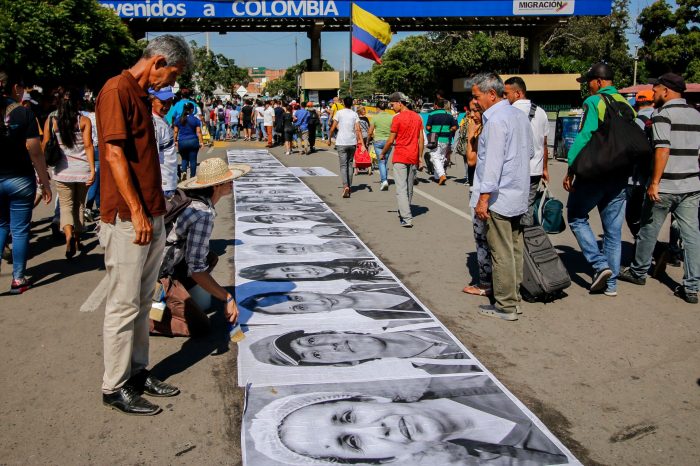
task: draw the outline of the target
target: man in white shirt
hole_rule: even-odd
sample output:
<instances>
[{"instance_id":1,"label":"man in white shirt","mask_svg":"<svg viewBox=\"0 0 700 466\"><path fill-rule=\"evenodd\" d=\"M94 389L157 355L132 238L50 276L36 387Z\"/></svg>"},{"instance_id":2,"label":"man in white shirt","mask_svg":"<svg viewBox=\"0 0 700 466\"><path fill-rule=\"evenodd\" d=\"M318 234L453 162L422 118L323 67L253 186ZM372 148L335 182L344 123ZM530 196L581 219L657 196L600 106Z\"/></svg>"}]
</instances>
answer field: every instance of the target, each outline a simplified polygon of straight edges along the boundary
<instances>
[{"instance_id":1,"label":"man in white shirt","mask_svg":"<svg viewBox=\"0 0 700 466\"><path fill-rule=\"evenodd\" d=\"M515 107L522 111L528 116L533 132L534 156L530 160L530 188L528 202L528 210L522 217L521 222L522 226L532 226L534 222L534 209L535 199L541 179L548 183L549 177L547 163L548 158L547 139L549 124L546 112L540 107L531 102L526 96L526 84L522 78L515 76L504 81L506 99Z\"/></svg>"},{"instance_id":2,"label":"man in white shirt","mask_svg":"<svg viewBox=\"0 0 700 466\"><path fill-rule=\"evenodd\" d=\"M336 150L338 154L340 163L341 179L343 183L343 191L342 195L345 199L350 197L352 183L354 154L358 143L364 148L364 144L359 123L359 118L356 112L351 110L353 101L352 97L345 97L344 102L345 108L338 110L333 117L333 122L330 131L331 136L337 128L338 132L336 138ZM329 137L328 143L329 147L333 144Z\"/></svg>"},{"instance_id":3,"label":"man in white shirt","mask_svg":"<svg viewBox=\"0 0 700 466\"><path fill-rule=\"evenodd\" d=\"M274 124L275 116L275 112L272 106L270 100L265 103L265 108L263 112L264 126L266 131L267 141L267 146L265 147L271 148L273 145L273 137L272 133Z\"/></svg>"},{"instance_id":4,"label":"man in white shirt","mask_svg":"<svg viewBox=\"0 0 700 466\"><path fill-rule=\"evenodd\" d=\"M255 130L258 136L258 141L265 141L266 137L264 125L264 113L265 109L261 100L256 101L255 114Z\"/></svg>"},{"instance_id":5,"label":"man in white shirt","mask_svg":"<svg viewBox=\"0 0 700 466\"><path fill-rule=\"evenodd\" d=\"M173 130L171 126L167 124L164 118L172 105L174 94L171 87L166 87L156 91L150 88L149 95L151 101L156 140L158 147L162 184L162 188L166 199L170 198L174 193L177 188L178 180L178 175L177 171L178 163Z\"/></svg>"}]
</instances>

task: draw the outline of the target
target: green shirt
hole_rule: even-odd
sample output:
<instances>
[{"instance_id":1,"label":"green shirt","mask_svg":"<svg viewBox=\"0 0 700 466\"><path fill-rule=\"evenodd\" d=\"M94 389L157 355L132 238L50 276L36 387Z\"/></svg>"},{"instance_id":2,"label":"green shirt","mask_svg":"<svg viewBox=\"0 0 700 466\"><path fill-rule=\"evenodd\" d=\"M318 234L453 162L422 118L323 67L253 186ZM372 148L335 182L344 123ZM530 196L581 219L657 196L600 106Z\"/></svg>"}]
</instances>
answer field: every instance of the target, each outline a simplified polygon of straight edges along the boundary
<instances>
[{"instance_id":1,"label":"green shirt","mask_svg":"<svg viewBox=\"0 0 700 466\"><path fill-rule=\"evenodd\" d=\"M600 122L604 121L605 111L605 103L599 95L604 94L610 95L615 100L630 105L613 85L602 88L594 95L588 97L583 103L583 114L580 129L568 153L568 165L571 166L578 155L590 140L593 132L597 130Z\"/></svg>"},{"instance_id":2,"label":"green shirt","mask_svg":"<svg viewBox=\"0 0 700 466\"><path fill-rule=\"evenodd\" d=\"M374 126L374 140L379 141L387 141L390 135L390 131L393 115L383 110L372 118L372 123Z\"/></svg>"}]
</instances>

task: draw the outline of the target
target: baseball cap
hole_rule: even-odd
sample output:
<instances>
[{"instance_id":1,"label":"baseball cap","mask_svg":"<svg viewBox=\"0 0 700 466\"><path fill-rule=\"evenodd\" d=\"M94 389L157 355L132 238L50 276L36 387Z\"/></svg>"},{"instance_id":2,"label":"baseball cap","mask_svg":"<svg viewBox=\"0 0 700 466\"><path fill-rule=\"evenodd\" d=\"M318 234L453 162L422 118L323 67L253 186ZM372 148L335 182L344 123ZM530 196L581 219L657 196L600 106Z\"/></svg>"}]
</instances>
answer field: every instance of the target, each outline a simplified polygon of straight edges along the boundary
<instances>
[{"instance_id":1,"label":"baseball cap","mask_svg":"<svg viewBox=\"0 0 700 466\"><path fill-rule=\"evenodd\" d=\"M22 99L22 102L28 101L33 104L38 106L38 102L36 100L32 99L31 95L27 92L24 92Z\"/></svg>"},{"instance_id":2,"label":"baseball cap","mask_svg":"<svg viewBox=\"0 0 700 466\"><path fill-rule=\"evenodd\" d=\"M310 102L307 102L306 107L314 107L314 103L312 101L308 101Z\"/></svg>"},{"instance_id":3,"label":"baseball cap","mask_svg":"<svg viewBox=\"0 0 700 466\"><path fill-rule=\"evenodd\" d=\"M598 63L594 64L584 73L580 77L575 80L580 83L585 83L592 80L597 79L613 80L613 73L611 67L605 63L601 62Z\"/></svg>"},{"instance_id":4,"label":"baseball cap","mask_svg":"<svg viewBox=\"0 0 700 466\"><path fill-rule=\"evenodd\" d=\"M404 102L404 103L409 101L408 97L403 93L401 92L393 92L389 97L389 101L392 102Z\"/></svg>"},{"instance_id":5,"label":"baseball cap","mask_svg":"<svg viewBox=\"0 0 700 466\"><path fill-rule=\"evenodd\" d=\"M147 92L162 101L165 101L174 98L175 94L172 91L172 86L162 88L157 91L152 88Z\"/></svg>"},{"instance_id":6,"label":"baseball cap","mask_svg":"<svg viewBox=\"0 0 700 466\"><path fill-rule=\"evenodd\" d=\"M653 102L653 91L651 90L642 90L637 93L635 97L635 101L638 103L642 103Z\"/></svg>"},{"instance_id":7,"label":"baseball cap","mask_svg":"<svg viewBox=\"0 0 700 466\"><path fill-rule=\"evenodd\" d=\"M666 73L656 79L649 80L649 84L656 85L663 85L669 89L673 91L681 93L686 90L686 86L683 78L677 74L671 73Z\"/></svg>"}]
</instances>

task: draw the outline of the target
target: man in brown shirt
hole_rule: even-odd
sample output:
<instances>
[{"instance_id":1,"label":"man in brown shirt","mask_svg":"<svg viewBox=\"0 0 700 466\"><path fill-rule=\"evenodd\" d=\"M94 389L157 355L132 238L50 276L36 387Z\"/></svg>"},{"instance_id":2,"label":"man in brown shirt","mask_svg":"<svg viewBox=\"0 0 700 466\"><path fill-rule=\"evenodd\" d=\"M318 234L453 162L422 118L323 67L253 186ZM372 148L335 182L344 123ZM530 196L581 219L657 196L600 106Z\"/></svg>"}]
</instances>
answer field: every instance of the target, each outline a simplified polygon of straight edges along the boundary
<instances>
[{"instance_id":1,"label":"man in brown shirt","mask_svg":"<svg viewBox=\"0 0 700 466\"><path fill-rule=\"evenodd\" d=\"M100 242L105 249L105 263L109 284L103 330L105 371L102 384L103 404L126 414L147 415L157 414L161 409L142 397L142 393L153 396L172 396L179 393L178 389L155 378L147 371L149 340L149 313L165 242L163 216L165 209L156 141L147 90L151 88L156 90L174 84L176 77L192 65L192 51L182 38L164 34L149 42L141 58L133 67L110 79L101 90L96 103L96 112L100 154L104 154L101 170L101 213Z\"/></svg>"}]
</instances>

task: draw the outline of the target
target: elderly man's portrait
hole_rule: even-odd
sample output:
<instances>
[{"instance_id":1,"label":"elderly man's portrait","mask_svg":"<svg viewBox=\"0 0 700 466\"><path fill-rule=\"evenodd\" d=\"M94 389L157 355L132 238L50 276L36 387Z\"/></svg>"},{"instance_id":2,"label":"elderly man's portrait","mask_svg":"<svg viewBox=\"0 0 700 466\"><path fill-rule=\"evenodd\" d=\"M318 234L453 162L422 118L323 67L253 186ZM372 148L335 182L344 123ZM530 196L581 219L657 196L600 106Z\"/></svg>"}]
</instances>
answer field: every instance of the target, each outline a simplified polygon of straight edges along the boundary
<instances>
[{"instance_id":1,"label":"elderly man's portrait","mask_svg":"<svg viewBox=\"0 0 700 466\"><path fill-rule=\"evenodd\" d=\"M296 214L286 213L270 213L268 214L262 214L247 216L242 216L237 219L238 221L248 223L259 223L272 224L298 222L311 222L329 224L337 224L341 223L337 216L331 213L300 213Z\"/></svg>"},{"instance_id":2,"label":"elderly man's portrait","mask_svg":"<svg viewBox=\"0 0 700 466\"><path fill-rule=\"evenodd\" d=\"M256 237L267 237L271 236L278 237L289 237L313 235L319 238L355 238L355 235L343 225L332 225L318 224L309 228L287 227L278 227L256 228L242 231L244 235Z\"/></svg>"},{"instance_id":3,"label":"elderly man's portrait","mask_svg":"<svg viewBox=\"0 0 700 466\"><path fill-rule=\"evenodd\" d=\"M274 203L289 203L314 204L322 202L318 197L312 195L308 192L298 193L295 195L260 195L252 194L240 195L236 189L236 204L251 204Z\"/></svg>"},{"instance_id":4,"label":"elderly man's portrait","mask_svg":"<svg viewBox=\"0 0 700 466\"><path fill-rule=\"evenodd\" d=\"M567 464L571 460L549 432L544 432L498 387L486 376L475 375L422 379L289 386L249 388L248 407L244 419L246 456L249 464L282 465L312 464L317 465L358 464L364 465L443 466L480 464L533 466Z\"/></svg>"},{"instance_id":5,"label":"elderly man's portrait","mask_svg":"<svg viewBox=\"0 0 700 466\"><path fill-rule=\"evenodd\" d=\"M249 245L247 249L239 248L238 252L242 258L249 257L271 256L300 257L317 256L347 258L363 257L367 257L369 253L365 247L357 240L349 239L332 239L319 244L314 244L287 242L282 242L270 244L263 244Z\"/></svg>"},{"instance_id":6,"label":"elderly man's portrait","mask_svg":"<svg viewBox=\"0 0 700 466\"><path fill-rule=\"evenodd\" d=\"M253 205L237 206L235 211L243 213L264 213L273 212L277 213L296 212L311 212L316 213L327 212L330 210L323 204L296 205L283 203L281 204L263 204Z\"/></svg>"}]
</instances>

